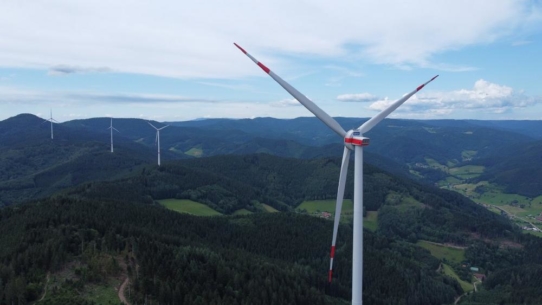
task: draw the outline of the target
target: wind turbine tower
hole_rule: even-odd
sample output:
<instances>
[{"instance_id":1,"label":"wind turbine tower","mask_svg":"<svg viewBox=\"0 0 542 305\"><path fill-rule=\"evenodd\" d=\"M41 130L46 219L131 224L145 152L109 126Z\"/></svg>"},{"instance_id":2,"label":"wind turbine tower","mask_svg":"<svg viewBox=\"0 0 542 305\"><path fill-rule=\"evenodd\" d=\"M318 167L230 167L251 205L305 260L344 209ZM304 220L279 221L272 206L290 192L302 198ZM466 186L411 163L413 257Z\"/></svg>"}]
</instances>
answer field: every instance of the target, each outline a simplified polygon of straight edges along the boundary
<instances>
[{"instance_id":1,"label":"wind turbine tower","mask_svg":"<svg viewBox=\"0 0 542 305\"><path fill-rule=\"evenodd\" d=\"M350 153L354 151L355 168L354 169L354 188L353 253L352 280L352 305L362 305L363 269L363 147L369 145L369 138L362 136L370 130L397 108L438 76L435 76L425 83L419 86L414 90L392 104L387 108L367 121L358 128L346 131L339 125L337 121L330 116L305 96L281 78L235 43L233 44L238 48L280 85L327 126L344 139L344 148L339 180L332 243L330 257L330 269L328 275L328 279L331 283L333 259L335 254L335 246L343 199L346 179L350 157Z\"/></svg>"},{"instance_id":2,"label":"wind turbine tower","mask_svg":"<svg viewBox=\"0 0 542 305\"><path fill-rule=\"evenodd\" d=\"M113 130L114 130L120 133L117 129L113 127L112 123L112 119L111 117L110 127L107 129L110 129L111 135L110 134L111 144L111 153L115 152L114 151L113 140Z\"/></svg>"},{"instance_id":3,"label":"wind turbine tower","mask_svg":"<svg viewBox=\"0 0 542 305\"><path fill-rule=\"evenodd\" d=\"M52 108L50 111L50 117L49 119L45 119L44 118L45 122L50 122L51 135L51 139L53 139L53 123L56 122L54 123L59 123L59 122L55 120L52 116Z\"/></svg>"},{"instance_id":4,"label":"wind turbine tower","mask_svg":"<svg viewBox=\"0 0 542 305\"><path fill-rule=\"evenodd\" d=\"M155 143L157 143L158 155L158 166L160 166L160 130L161 130L169 126L169 125L164 126L160 128L158 128L153 125L149 122L148 123L149 125L153 127L156 131L156 136Z\"/></svg>"}]
</instances>

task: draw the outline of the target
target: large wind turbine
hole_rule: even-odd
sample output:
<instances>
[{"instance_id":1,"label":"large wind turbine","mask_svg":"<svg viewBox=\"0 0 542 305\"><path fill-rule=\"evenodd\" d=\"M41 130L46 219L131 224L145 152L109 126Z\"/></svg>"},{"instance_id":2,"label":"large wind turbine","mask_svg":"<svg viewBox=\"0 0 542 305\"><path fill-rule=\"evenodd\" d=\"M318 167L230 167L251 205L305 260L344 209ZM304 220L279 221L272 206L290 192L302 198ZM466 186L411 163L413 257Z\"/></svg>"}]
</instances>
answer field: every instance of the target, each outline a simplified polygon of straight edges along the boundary
<instances>
[{"instance_id":1,"label":"large wind turbine","mask_svg":"<svg viewBox=\"0 0 542 305\"><path fill-rule=\"evenodd\" d=\"M337 234L344 193L347 172L351 151L354 151L355 160L354 177L354 217L353 248L352 285L352 304L362 304L363 270L363 146L369 145L369 138L362 136L366 133L426 85L435 79L438 75L431 79L400 99L396 101L380 113L370 119L356 129L352 129L347 132L331 117L305 96L281 78L235 43L233 44L238 48L297 100L325 124L344 139L345 146L341 166L338 188L335 217L330 259L329 281L331 281L332 275L332 268Z\"/></svg>"},{"instance_id":2,"label":"large wind turbine","mask_svg":"<svg viewBox=\"0 0 542 305\"><path fill-rule=\"evenodd\" d=\"M59 123L59 122L55 120L52 116L52 108L50 111L50 117L49 119L45 119L44 118L45 122L50 122L51 135L51 139L53 139L53 122L58 123Z\"/></svg>"},{"instance_id":3,"label":"large wind turbine","mask_svg":"<svg viewBox=\"0 0 542 305\"><path fill-rule=\"evenodd\" d=\"M160 128L158 128L153 125L149 122L148 123L149 125L153 127L156 131L157 132L156 135L155 143L157 143L158 151L158 166L160 166L160 130L161 130L169 126L169 125L164 126Z\"/></svg>"},{"instance_id":4,"label":"large wind turbine","mask_svg":"<svg viewBox=\"0 0 542 305\"><path fill-rule=\"evenodd\" d=\"M111 133L110 137L111 141L111 153L115 152L114 151L113 140L113 130L114 130L120 133L117 129L113 127L112 123L112 119L111 117L110 127L106 129L110 129Z\"/></svg>"}]
</instances>

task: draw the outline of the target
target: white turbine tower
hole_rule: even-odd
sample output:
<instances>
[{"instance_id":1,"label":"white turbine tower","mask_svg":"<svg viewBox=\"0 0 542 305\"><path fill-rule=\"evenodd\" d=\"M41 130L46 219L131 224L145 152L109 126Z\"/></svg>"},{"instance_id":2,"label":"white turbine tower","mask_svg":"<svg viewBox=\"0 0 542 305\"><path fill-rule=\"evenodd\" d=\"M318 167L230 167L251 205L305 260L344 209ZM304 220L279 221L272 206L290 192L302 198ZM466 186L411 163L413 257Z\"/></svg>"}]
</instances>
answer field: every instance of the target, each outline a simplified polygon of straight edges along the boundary
<instances>
[{"instance_id":1,"label":"white turbine tower","mask_svg":"<svg viewBox=\"0 0 542 305\"><path fill-rule=\"evenodd\" d=\"M158 166L160 166L160 130L161 130L169 126L169 125L164 126L160 128L158 128L153 125L149 122L148 123L149 125L153 127L156 131L157 132L156 135L155 143L157 143L158 151Z\"/></svg>"},{"instance_id":2,"label":"white turbine tower","mask_svg":"<svg viewBox=\"0 0 542 305\"><path fill-rule=\"evenodd\" d=\"M331 281L332 275L332 268L337 234L344 193L347 172L351 151L354 151L355 160L354 177L354 210L353 255L352 280L352 304L362 304L363 270L363 146L369 145L369 138L362 135L370 130L412 96L437 77L435 76L425 83L419 86L413 91L396 101L383 111L367 121L362 125L356 129L350 130L347 132L331 117L305 96L281 78L235 43L236 48L237 47L297 100L325 124L344 139L345 146L341 166L338 188L335 217L330 259L329 281Z\"/></svg>"},{"instance_id":3,"label":"white turbine tower","mask_svg":"<svg viewBox=\"0 0 542 305\"><path fill-rule=\"evenodd\" d=\"M117 129L113 127L112 123L112 119L111 117L110 127L106 129L110 129L111 135L110 134L111 144L111 153L115 152L114 151L113 140L113 130L114 130L120 133Z\"/></svg>"},{"instance_id":4,"label":"white turbine tower","mask_svg":"<svg viewBox=\"0 0 542 305\"><path fill-rule=\"evenodd\" d=\"M55 120L52 116L52 108L50 111L50 118L48 119L43 119L45 120L44 124L46 122L50 122L51 135L51 139L53 139L53 123L56 122L54 123L59 123L59 122Z\"/></svg>"}]
</instances>

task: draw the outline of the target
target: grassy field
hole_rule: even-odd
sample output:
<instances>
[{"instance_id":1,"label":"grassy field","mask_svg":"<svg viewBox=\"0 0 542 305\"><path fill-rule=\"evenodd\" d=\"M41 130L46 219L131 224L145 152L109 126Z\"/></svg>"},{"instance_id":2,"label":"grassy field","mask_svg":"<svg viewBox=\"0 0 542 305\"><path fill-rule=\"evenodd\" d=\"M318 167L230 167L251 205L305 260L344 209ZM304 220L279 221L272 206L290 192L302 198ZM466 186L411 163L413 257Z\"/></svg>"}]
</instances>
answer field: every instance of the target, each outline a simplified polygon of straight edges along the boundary
<instances>
[{"instance_id":1,"label":"grassy field","mask_svg":"<svg viewBox=\"0 0 542 305\"><path fill-rule=\"evenodd\" d=\"M335 208L336 203L335 200L316 200L312 201L305 201L296 208L297 211L304 209L310 214L316 215L322 212L328 212L332 214L331 220L335 219L334 218ZM368 211L366 216L363 221L363 226L368 229L372 231L377 231L377 225L378 211ZM348 221L352 219L353 211L353 205L352 200L346 198L343 202L341 217L341 221Z\"/></svg>"},{"instance_id":2,"label":"grassy field","mask_svg":"<svg viewBox=\"0 0 542 305\"><path fill-rule=\"evenodd\" d=\"M439 169L447 173L448 171L448 167L445 165L440 164L439 162L433 159L429 158L425 158L425 160L428 166L433 167L431 168Z\"/></svg>"},{"instance_id":3,"label":"grassy field","mask_svg":"<svg viewBox=\"0 0 542 305\"><path fill-rule=\"evenodd\" d=\"M328 212L334 215L335 211L336 201L334 198L329 200L321 200L305 201L299 205L296 209L298 210L305 209L309 214L321 212ZM353 212L353 205L352 200L348 199L344 199L342 207L342 215L351 215Z\"/></svg>"},{"instance_id":4,"label":"grassy field","mask_svg":"<svg viewBox=\"0 0 542 305\"><path fill-rule=\"evenodd\" d=\"M531 234L542 238L542 232L526 231L524 229L523 233L527 234Z\"/></svg>"},{"instance_id":5,"label":"grassy field","mask_svg":"<svg viewBox=\"0 0 542 305\"><path fill-rule=\"evenodd\" d=\"M203 204L194 201L183 199L165 199L163 200L158 200L159 203L168 209L181 213L186 213L198 216L208 216L223 215L218 212Z\"/></svg>"},{"instance_id":6,"label":"grassy field","mask_svg":"<svg viewBox=\"0 0 542 305\"><path fill-rule=\"evenodd\" d=\"M465 251L464 249L459 249L431 243L427 241L420 240L416 244L421 247L430 251L433 256L440 259L446 258L444 259L458 263L459 263L466 259L464 255Z\"/></svg>"},{"instance_id":7,"label":"grassy field","mask_svg":"<svg viewBox=\"0 0 542 305\"><path fill-rule=\"evenodd\" d=\"M197 147L194 147L189 150L185 152L185 154L196 157L201 157L203 155L203 151L202 149Z\"/></svg>"},{"instance_id":8,"label":"grassy field","mask_svg":"<svg viewBox=\"0 0 542 305\"><path fill-rule=\"evenodd\" d=\"M266 204L262 204L262 205L265 210L266 211L270 213L274 213L279 212L279 211L271 206L270 206Z\"/></svg>"},{"instance_id":9,"label":"grassy field","mask_svg":"<svg viewBox=\"0 0 542 305\"><path fill-rule=\"evenodd\" d=\"M377 225L378 225L377 221L378 217L378 211L367 211L367 216L364 218L363 223L364 228L366 228L373 232L377 230Z\"/></svg>"},{"instance_id":10,"label":"grassy field","mask_svg":"<svg viewBox=\"0 0 542 305\"><path fill-rule=\"evenodd\" d=\"M423 204L412 197L408 196L409 197L403 197L400 204L395 206L400 212L403 212L411 208L423 208L424 206Z\"/></svg>"},{"instance_id":11,"label":"grassy field","mask_svg":"<svg viewBox=\"0 0 542 305\"><path fill-rule=\"evenodd\" d=\"M83 295L82 295L84 299L95 302L97 304L112 305L116 305L120 303L117 292L114 288L120 286L121 281L116 279L110 279L107 284L95 285L88 285L85 287L85 291Z\"/></svg>"},{"instance_id":12,"label":"grassy field","mask_svg":"<svg viewBox=\"0 0 542 305\"><path fill-rule=\"evenodd\" d=\"M252 212L248 210L243 208L243 209L236 210L233 214L234 215L244 215L253 214Z\"/></svg>"},{"instance_id":13,"label":"grassy field","mask_svg":"<svg viewBox=\"0 0 542 305\"><path fill-rule=\"evenodd\" d=\"M445 274L455 279L458 281L462 288L464 292L468 292L474 290L473 284L465 281L461 280L455 272L449 265L443 264L444 275Z\"/></svg>"},{"instance_id":14,"label":"grassy field","mask_svg":"<svg viewBox=\"0 0 542 305\"><path fill-rule=\"evenodd\" d=\"M469 160L476 156L477 152L478 151L470 150L464 150L466 151L462 151L462 157L463 161Z\"/></svg>"}]
</instances>

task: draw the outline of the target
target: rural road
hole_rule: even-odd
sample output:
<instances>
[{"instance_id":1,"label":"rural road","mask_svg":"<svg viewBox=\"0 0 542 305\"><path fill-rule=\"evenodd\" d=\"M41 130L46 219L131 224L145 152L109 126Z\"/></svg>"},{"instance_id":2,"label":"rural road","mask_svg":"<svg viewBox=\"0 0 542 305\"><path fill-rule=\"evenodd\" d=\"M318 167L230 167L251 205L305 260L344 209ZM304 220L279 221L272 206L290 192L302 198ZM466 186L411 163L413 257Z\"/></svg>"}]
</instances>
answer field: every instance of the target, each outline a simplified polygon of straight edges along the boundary
<instances>
[{"instance_id":1,"label":"rural road","mask_svg":"<svg viewBox=\"0 0 542 305\"><path fill-rule=\"evenodd\" d=\"M118 296L120 300L123 304L131 305L127 300L125 297L125 292L126 288L129 283L129 279L127 276L126 278L122 284L121 285L118 291Z\"/></svg>"},{"instance_id":2,"label":"rural road","mask_svg":"<svg viewBox=\"0 0 542 305\"><path fill-rule=\"evenodd\" d=\"M510 213L507 211L497 206L493 206L497 209L504 212L505 213L511 217L517 218L525 222L529 223L532 227L537 229L540 230L540 228L539 228L529 221L525 219L515 215L515 214Z\"/></svg>"},{"instance_id":3,"label":"rural road","mask_svg":"<svg viewBox=\"0 0 542 305\"><path fill-rule=\"evenodd\" d=\"M46 297L48 284L50 279L50 273L48 272L46 276L46 282L43 295L42 296L37 302L40 302Z\"/></svg>"}]
</instances>

